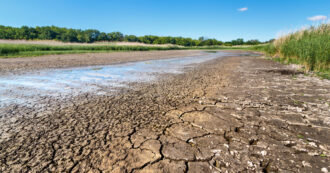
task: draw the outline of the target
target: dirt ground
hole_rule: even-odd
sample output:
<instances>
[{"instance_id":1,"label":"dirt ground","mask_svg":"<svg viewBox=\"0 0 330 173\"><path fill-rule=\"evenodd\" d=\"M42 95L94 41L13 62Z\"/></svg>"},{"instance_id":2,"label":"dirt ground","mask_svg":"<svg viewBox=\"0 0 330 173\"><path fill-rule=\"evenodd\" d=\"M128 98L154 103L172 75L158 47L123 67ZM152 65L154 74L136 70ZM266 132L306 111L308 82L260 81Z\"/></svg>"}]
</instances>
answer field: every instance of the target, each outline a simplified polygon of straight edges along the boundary
<instances>
[{"instance_id":1,"label":"dirt ground","mask_svg":"<svg viewBox=\"0 0 330 173\"><path fill-rule=\"evenodd\" d=\"M241 56L234 56L210 61L193 68L189 68L186 73L175 75L163 75L161 80L147 84L132 84L131 89L124 89L114 96L102 96L86 95L76 98L65 107L60 106L64 103L55 103L50 110L36 110L12 108L7 110L8 115L0 117L0 172L195 172L328 172L330 168L330 128L330 82L302 74L286 66L259 57ZM20 116L14 120L9 117Z\"/></svg>"},{"instance_id":2,"label":"dirt ground","mask_svg":"<svg viewBox=\"0 0 330 173\"><path fill-rule=\"evenodd\" d=\"M12 73L16 73L20 71L25 72L29 70L35 70L55 68L64 68L71 67L88 66L99 65L116 64L120 63L138 61L156 59L162 59L178 57L185 56L189 56L200 55L202 51L192 50L169 50L167 51L145 51L123 52L99 53L71 54L59 55L47 55L35 57L13 58L0 58L0 74Z\"/></svg>"}]
</instances>

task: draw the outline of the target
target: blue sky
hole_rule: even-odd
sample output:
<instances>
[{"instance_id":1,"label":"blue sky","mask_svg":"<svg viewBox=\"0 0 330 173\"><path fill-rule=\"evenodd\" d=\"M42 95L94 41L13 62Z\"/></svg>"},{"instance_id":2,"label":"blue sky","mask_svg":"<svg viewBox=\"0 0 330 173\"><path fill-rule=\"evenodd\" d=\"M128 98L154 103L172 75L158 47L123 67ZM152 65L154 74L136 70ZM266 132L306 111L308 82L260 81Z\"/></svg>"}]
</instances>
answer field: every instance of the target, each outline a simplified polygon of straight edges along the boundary
<instances>
[{"instance_id":1,"label":"blue sky","mask_svg":"<svg viewBox=\"0 0 330 173\"><path fill-rule=\"evenodd\" d=\"M321 19L330 18L330 0L0 0L0 25L13 26L19 27L23 25L32 26L41 26L52 25L64 27L84 29L97 29L104 32L120 31L125 34L144 35L175 36L180 36L196 38L203 36L210 38L215 38L224 41L240 38L249 39L258 39L262 41L268 40L275 37L279 32L295 29L320 22L314 20Z\"/></svg>"}]
</instances>

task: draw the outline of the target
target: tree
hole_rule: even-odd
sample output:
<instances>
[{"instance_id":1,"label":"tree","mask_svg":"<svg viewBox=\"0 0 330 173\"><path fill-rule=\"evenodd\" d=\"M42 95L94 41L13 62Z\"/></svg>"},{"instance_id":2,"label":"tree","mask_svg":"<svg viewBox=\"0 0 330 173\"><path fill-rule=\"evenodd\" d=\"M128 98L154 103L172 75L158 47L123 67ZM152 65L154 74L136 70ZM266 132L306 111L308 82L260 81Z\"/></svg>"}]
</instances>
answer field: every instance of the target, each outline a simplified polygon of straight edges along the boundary
<instances>
[{"instance_id":1,"label":"tree","mask_svg":"<svg viewBox=\"0 0 330 173\"><path fill-rule=\"evenodd\" d=\"M232 42L232 45L243 45L244 44L244 40L241 38L239 38L235 40L232 40L231 44Z\"/></svg>"},{"instance_id":2,"label":"tree","mask_svg":"<svg viewBox=\"0 0 330 173\"><path fill-rule=\"evenodd\" d=\"M124 39L124 35L120 32L114 32L106 34L108 35L109 41L123 41Z\"/></svg>"},{"instance_id":3,"label":"tree","mask_svg":"<svg viewBox=\"0 0 330 173\"><path fill-rule=\"evenodd\" d=\"M255 39L253 40L249 40L245 42L245 44L250 45L257 45L261 43L259 40Z\"/></svg>"},{"instance_id":4,"label":"tree","mask_svg":"<svg viewBox=\"0 0 330 173\"><path fill-rule=\"evenodd\" d=\"M75 30L71 29L68 30L64 33L63 33L61 37L61 41L66 42L78 42L77 33Z\"/></svg>"},{"instance_id":5,"label":"tree","mask_svg":"<svg viewBox=\"0 0 330 173\"><path fill-rule=\"evenodd\" d=\"M107 34L103 32L101 32L98 36L96 40L99 41L109 41L109 38Z\"/></svg>"},{"instance_id":6,"label":"tree","mask_svg":"<svg viewBox=\"0 0 330 173\"><path fill-rule=\"evenodd\" d=\"M134 35L127 35L124 37L124 41L131 42L137 42L138 41L138 37Z\"/></svg>"},{"instance_id":7,"label":"tree","mask_svg":"<svg viewBox=\"0 0 330 173\"><path fill-rule=\"evenodd\" d=\"M38 39L45 40L51 40L55 39L57 34L55 34L57 33L53 31L51 27L47 26L45 27L36 27L36 30L38 34Z\"/></svg>"},{"instance_id":8,"label":"tree","mask_svg":"<svg viewBox=\"0 0 330 173\"><path fill-rule=\"evenodd\" d=\"M53 40L57 40L65 42L78 42L91 43L97 41L118 41L139 42L149 44L170 44L186 46L204 46L223 45L221 44L230 45L240 45L244 44L244 39L237 39L230 42L224 43L215 39L209 39L205 37L200 37L196 39L180 37L172 37L168 36L162 37L151 35L147 35L138 37L134 35L124 35L120 32L113 32L109 33L101 32L97 30L93 29L84 30L67 28L54 26L33 27L23 26L19 28L7 26L0 25L0 39L24 39L28 40L30 39ZM260 41L256 40L248 40L245 44L260 44Z\"/></svg>"},{"instance_id":9,"label":"tree","mask_svg":"<svg viewBox=\"0 0 330 173\"><path fill-rule=\"evenodd\" d=\"M202 36L197 39L201 42L205 40L206 39Z\"/></svg>"}]
</instances>

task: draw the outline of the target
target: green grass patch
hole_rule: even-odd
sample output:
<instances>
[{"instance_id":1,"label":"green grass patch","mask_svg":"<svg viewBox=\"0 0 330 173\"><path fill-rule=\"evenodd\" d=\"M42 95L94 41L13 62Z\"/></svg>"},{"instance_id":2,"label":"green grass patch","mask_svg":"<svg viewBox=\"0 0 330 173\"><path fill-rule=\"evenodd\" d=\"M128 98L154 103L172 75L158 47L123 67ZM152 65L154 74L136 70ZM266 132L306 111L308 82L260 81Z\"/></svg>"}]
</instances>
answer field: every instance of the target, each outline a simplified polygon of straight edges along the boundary
<instances>
[{"instance_id":1,"label":"green grass patch","mask_svg":"<svg viewBox=\"0 0 330 173\"><path fill-rule=\"evenodd\" d=\"M4 58L17 57L21 57L36 56L54 54L67 54L80 53L101 52L124 51L139 51L162 50L177 50L182 48L175 46L164 47L156 46L126 46L108 45L104 46L104 45L82 46L67 46L69 45L61 46L40 45L24 44L0 44L0 57Z\"/></svg>"},{"instance_id":2,"label":"green grass patch","mask_svg":"<svg viewBox=\"0 0 330 173\"><path fill-rule=\"evenodd\" d=\"M326 79L330 80L330 70L326 71L325 69L324 71L320 71L315 73L320 77L324 79Z\"/></svg>"},{"instance_id":3,"label":"green grass patch","mask_svg":"<svg viewBox=\"0 0 330 173\"><path fill-rule=\"evenodd\" d=\"M141 51L164 50L204 50L209 53L216 53L216 50L249 50L248 46L243 47L237 46L238 47L226 46L200 46L188 47L170 46L166 47L162 46L130 46L108 45L69 45L57 46L49 45L27 44L0 44L0 58L26 57L31 57L44 55L59 54L68 54L91 53L103 52L126 51Z\"/></svg>"},{"instance_id":4,"label":"green grass patch","mask_svg":"<svg viewBox=\"0 0 330 173\"><path fill-rule=\"evenodd\" d=\"M304 136L300 134L299 134L296 136L300 139L304 139Z\"/></svg>"}]
</instances>

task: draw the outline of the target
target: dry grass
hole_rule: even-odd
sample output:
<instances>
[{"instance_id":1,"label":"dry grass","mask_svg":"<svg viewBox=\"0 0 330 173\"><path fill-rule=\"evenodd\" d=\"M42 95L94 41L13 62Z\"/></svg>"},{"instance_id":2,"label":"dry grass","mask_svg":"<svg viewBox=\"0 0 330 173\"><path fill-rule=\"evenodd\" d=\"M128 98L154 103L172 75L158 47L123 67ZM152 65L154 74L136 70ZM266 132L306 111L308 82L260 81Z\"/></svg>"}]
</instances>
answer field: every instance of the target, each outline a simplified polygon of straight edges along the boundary
<instances>
[{"instance_id":1,"label":"dry grass","mask_svg":"<svg viewBox=\"0 0 330 173\"><path fill-rule=\"evenodd\" d=\"M0 44L27 44L32 45L30 44L43 45L61 46L64 45L79 45L85 46L90 45L90 46L101 45L109 45L128 46L146 46L151 47L149 46L156 47L163 47L176 46L178 45L168 44L148 44L137 42L101 42L87 43L83 43L65 42L53 40L10 40L0 39Z\"/></svg>"}]
</instances>

